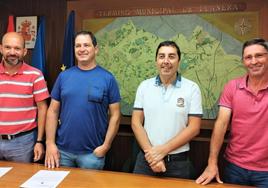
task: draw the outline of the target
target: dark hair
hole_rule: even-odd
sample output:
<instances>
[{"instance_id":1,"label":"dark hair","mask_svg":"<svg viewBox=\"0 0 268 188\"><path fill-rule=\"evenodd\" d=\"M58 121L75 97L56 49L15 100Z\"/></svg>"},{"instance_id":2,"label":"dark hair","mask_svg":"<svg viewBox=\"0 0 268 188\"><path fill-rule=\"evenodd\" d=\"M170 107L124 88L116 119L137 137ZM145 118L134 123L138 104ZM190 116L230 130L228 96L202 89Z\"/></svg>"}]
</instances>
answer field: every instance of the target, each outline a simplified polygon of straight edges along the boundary
<instances>
[{"instance_id":1,"label":"dark hair","mask_svg":"<svg viewBox=\"0 0 268 188\"><path fill-rule=\"evenodd\" d=\"M249 40L244 43L243 45L242 52L242 56L244 55L244 51L246 47L253 45L259 45L263 46L268 52L268 42L261 38L255 38L250 40Z\"/></svg>"},{"instance_id":2,"label":"dark hair","mask_svg":"<svg viewBox=\"0 0 268 188\"><path fill-rule=\"evenodd\" d=\"M93 46L96 47L97 46L97 42L96 38L92 32L90 31L80 31L76 33L74 38L74 42L76 38L80 35L89 35L92 41Z\"/></svg>"},{"instance_id":3,"label":"dark hair","mask_svg":"<svg viewBox=\"0 0 268 188\"><path fill-rule=\"evenodd\" d=\"M171 46L176 48L179 59L180 61L181 55L181 54L179 46L173 41L164 41L160 43L157 48L156 53L156 57L155 55L156 59L158 54L159 49L163 46Z\"/></svg>"}]
</instances>

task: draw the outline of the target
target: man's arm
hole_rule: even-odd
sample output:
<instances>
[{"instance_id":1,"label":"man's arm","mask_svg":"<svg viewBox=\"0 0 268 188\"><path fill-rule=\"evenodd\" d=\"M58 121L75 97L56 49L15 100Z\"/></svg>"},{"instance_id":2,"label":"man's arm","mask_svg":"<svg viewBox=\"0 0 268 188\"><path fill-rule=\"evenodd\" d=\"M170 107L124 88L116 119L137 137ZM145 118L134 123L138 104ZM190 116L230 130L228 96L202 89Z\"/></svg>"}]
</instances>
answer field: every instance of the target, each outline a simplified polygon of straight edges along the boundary
<instances>
[{"instance_id":1,"label":"man's arm","mask_svg":"<svg viewBox=\"0 0 268 188\"><path fill-rule=\"evenodd\" d=\"M150 150L152 147L147 134L143 126L144 116L144 114L142 110L134 110L133 109L131 126L135 136L140 146L143 151ZM166 171L165 164L163 160L162 160L157 163L151 166L152 170L155 172L164 172Z\"/></svg>"},{"instance_id":2,"label":"man's arm","mask_svg":"<svg viewBox=\"0 0 268 188\"><path fill-rule=\"evenodd\" d=\"M147 150L145 150L146 155L145 156L150 165L154 165L161 160L169 153L174 150L184 145L189 142L192 138L199 134L201 122L201 118L199 117L193 116L189 116L188 123L187 127L182 131L175 136L166 143L162 145L152 147L151 149Z\"/></svg>"},{"instance_id":3,"label":"man's arm","mask_svg":"<svg viewBox=\"0 0 268 188\"><path fill-rule=\"evenodd\" d=\"M57 147L55 143L55 139L58 122L59 113L60 109L60 102L53 99L51 99L51 102L47 112L46 127L46 144L47 148L46 152L45 165L46 166L49 168L59 167L59 161L60 155L58 151Z\"/></svg>"},{"instance_id":4,"label":"man's arm","mask_svg":"<svg viewBox=\"0 0 268 188\"><path fill-rule=\"evenodd\" d=\"M37 122L38 133L37 136L37 141L41 141L43 141L45 129L45 125L46 119L47 110L48 106L47 105L46 100L41 100L43 101L36 102L37 106L38 117ZM44 155L44 147L42 143L38 142L36 142L35 146L34 147L34 161L37 161L41 159Z\"/></svg>"},{"instance_id":5,"label":"man's arm","mask_svg":"<svg viewBox=\"0 0 268 188\"><path fill-rule=\"evenodd\" d=\"M212 179L216 177L217 182L222 183L223 183L220 178L218 168L218 157L221 147L223 143L225 134L227 130L231 116L231 109L225 107L221 107L220 106L217 120L216 120L211 139L210 148L210 152L208 161L208 165L205 170L196 181L196 183L204 185L208 184Z\"/></svg>"},{"instance_id":6,"label":"man's arm","mask_svg":"<svg viewBox=\"0 0 268 188\"><path fill-rule=\"evenodd\" d=\"M144 116L144 112L141 110L133 110L131 122L131 126L135 136L140 146L143 151L150 149L152 146L150 142L146 132L143 126Z\"/></svg>"},{"instance_id":7,"label":"man's arm","mask_svg":"<svg viewBox=\"0 0 268 188\"><path fill-rule=\"evenodd\" d=\"M109 105L109 110L110 116L109 123L107 131L104 142L101 146L97 147L94 151L94 154L99 157L101 157L105 156L105 155L110 148L113 140L117 133L119 128L121 114L120 111L120 103L118 102L119 103L114 103Z\"/></svg>"}]
</instances>

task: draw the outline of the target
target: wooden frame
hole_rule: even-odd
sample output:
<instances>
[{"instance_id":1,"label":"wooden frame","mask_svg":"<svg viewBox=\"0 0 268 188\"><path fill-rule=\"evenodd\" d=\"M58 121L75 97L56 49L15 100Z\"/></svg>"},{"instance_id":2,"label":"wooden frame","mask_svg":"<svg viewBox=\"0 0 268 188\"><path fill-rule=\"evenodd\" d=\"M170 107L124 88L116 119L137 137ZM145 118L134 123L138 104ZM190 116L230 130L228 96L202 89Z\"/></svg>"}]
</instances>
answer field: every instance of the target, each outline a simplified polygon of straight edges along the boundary
<instances>
[{"instance_id":1,"label":"wooden frame","mask_svg":"<svg viewBox=\"0 0 268 188\"><path fill-rule=\"evenodd\" d=\"M104 36L98 36L98 30L102 29L102 26L119 17L133 17L160 16L162 17L170 15L174 16L182 14L204 14L203 18L207 20L208 23L214 24L216 19L219 19L216 27L224 33L229 33L228 35L240 44L235 44L232 42L224 42L226 38L219 37L215 37L224 47L229 46L228 52L223 51L223 54L227 53L236 55L236 59L232 59L232 63L236 62L240 73L239 75L231 73L221 77L221 79L213 77L215 74L211 73L211 77L205 79L209 82L203 82L202 85L209 85L209 88L201 88L203 97L203 101L205 101L209 98L213 100L205 105L203 105L204 113L203 119L215 119L217 114L217 100L224 84L229 80L245 73L240 62L241 58L241 46L244 41L261 35L261 24L262 20L261 13L262 11L254 5L249 4L244 1L241 2L235 1L231 3L217 2L213 3L209 2L199 5L196 0L191 1L182 5L179 3L172 3L172 7L168 2L164 5L160 6L160 2L154 4L143 2L142 5L138 5L134 7L131 5L132 1L116 6L112 6L116 4L117 0L113 0L113 3L108 4L101 1L97 3L81 1L69 1L67 5L68 11L75 10L76 16L76 30L90 30L96 34L97 38L102 40ZM200 85L202 80L198 83L198 78L188 74L186 77L196 82ZM225 67L227 61L230 65L230 61L227 57L225 60L221 60L222 67ZM207 39L205 29L202 35L203 37L197 39L203 41ZM118 47L116 50L110 48L110 52L112 52L105 57L111 57L113 51L118 51ZM211 61L211 66L218 65L219 61ZM131 94L136 92L133 90L126 90ZM224 22L231 19L234 18L231 23ZM220 59L219 55L210 53L212 58L214 54ZM179 43L179 44L183 51L185 47ZM212 15L212 18L205 15L206 13ZM140 61L139 56L137 56L135 61ZM154 60L153 55L150 54L152 62ZM123 115L130 115L132 114L125 113L122 111ZM211 83L217 79L219 83ZM201 73L205 71L198 70L197 73ZM220 17L216 15L228 15ZM136 39L131 37L130 41ZM219 50L214 46L215 51ZM94 22L94 20L99 20L99 22ZM153 50L156 47L151 46ZM104 53L101 50L99 54ZM102 58L103 62L108 62L103 59ZM184 67L187 64L182 63ZM134 74L128 74L128 77L132 75ZM250 35L250 31L254 31ZM108 70L111 70L108 65ZM252 20L255 24L252 24ZM231 33L230 30L234 30ZM117 76L117 81L119 76Z\"/></svg>"}]
</instances>

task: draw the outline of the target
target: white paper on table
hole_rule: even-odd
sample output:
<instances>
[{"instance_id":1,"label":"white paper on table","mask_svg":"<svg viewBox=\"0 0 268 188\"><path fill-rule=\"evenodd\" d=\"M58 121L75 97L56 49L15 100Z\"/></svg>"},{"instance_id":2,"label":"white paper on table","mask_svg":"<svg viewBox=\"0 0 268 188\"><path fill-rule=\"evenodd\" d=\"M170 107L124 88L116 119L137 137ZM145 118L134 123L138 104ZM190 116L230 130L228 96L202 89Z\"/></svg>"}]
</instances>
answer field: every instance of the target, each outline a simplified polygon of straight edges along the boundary
<instances>
[{"instance_id":1,"label":"white paper on table","mask_svg":"<svg viewBox=\"0 0 268 188\"><path fill-rule=\"evenodd\" d=\"M5 174L10 170L13 168L11 167L0 167L0 177L1 177Z\"/></svg>"},{"instance_id":2,"label":"white paper on table","mask_svg":"<svg viewBox=\"0 0 268 188\"><path fill-rule=\"evenodd\" d=\"M21 186L21 187L26 188L56 188L57 185L68 175L69 171L56 171L44 170L40 170L29 179L24 183Z\"/></svg>"}]
</instances>

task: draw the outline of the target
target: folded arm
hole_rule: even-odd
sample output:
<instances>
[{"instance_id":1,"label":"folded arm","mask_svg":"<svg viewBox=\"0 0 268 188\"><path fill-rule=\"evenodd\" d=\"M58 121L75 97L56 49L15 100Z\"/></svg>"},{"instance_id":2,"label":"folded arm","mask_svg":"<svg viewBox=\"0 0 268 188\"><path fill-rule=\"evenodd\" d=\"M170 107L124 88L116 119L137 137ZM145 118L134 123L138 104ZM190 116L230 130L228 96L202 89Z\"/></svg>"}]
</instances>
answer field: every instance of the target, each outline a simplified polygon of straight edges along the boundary
<instances>
[{"instance_id":1,"label":"folded arm","mask_svg":"<svg viewBox=\"0 0 268 188\"><path fill-rule=\"evenodd\" d=\"M196 116L189 116L188 124L184 129L171 139L163 145L155 146L149 149L145 150L145 155L146 159L152 167L154 165L163 159L167 154L189 142L192 138L199 134L201 122L201 118Z\"/></svg>"}]
</instances>

